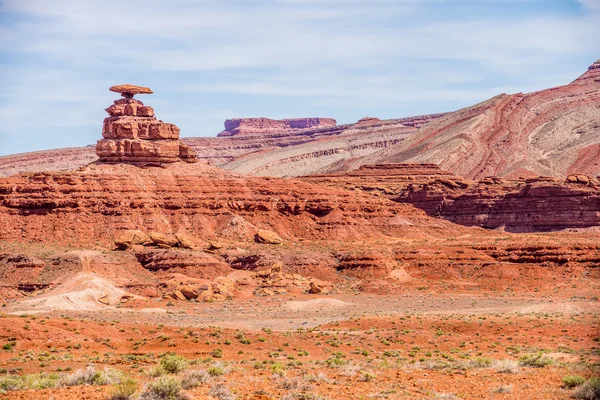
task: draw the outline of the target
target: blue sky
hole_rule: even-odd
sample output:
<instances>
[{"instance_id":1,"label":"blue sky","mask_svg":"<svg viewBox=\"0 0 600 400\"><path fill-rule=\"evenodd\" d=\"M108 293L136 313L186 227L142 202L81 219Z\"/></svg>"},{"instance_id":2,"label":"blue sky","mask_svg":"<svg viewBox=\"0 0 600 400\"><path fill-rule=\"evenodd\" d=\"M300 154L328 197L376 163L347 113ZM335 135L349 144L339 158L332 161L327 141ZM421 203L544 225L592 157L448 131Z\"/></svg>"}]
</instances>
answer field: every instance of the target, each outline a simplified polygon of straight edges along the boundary
<instances>
[{"instance_id":1,"label":"blue sky","mask_svg":"<svg viewBox=\"0 0 600 400\"><path fill-rule=\"evenodd\" d=\"M138 98L155 108L158 118L179 125L183 136L213 136L222 130L224 119L238 117L259 117L283 118L309 116L334 117L341 123L353 122L365 116L391 118L458 109L503 92L526 92L568 83L584 72L588 65L600 58L600 0L167 0L0 0L0 155L45 149L93 144L100 138L104 109L119 96L107 91L113 84L130 83L152 87L155 94Z\"/></svg>"}]
</instances>

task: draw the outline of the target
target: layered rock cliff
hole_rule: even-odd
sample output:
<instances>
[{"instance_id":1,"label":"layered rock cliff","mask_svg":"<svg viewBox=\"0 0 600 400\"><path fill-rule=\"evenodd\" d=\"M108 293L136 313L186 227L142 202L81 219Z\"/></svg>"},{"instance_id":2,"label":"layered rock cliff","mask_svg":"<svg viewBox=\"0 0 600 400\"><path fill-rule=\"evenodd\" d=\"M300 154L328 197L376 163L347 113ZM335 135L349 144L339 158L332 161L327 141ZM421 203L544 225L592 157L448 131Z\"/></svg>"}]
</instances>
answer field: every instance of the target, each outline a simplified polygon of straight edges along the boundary
<instances>
[{"instance_id":1,"label":"layered rock cliff","mask_svg":"<svg viewBox=\"0 0 600 400\"><path fill-rule=\"evenodd\" d=\"M548 231L576 228L600 227L600 182L596 179L581 175L573 175L565 179L542 177L518 180L506 180L499 178L488 178L475 182L458 179L437 179L429 183L409 186L393 199L399 202L409 203L426 211L429 215L443 218L458 224L488 228L499 228L515 232Z\"/></svg>"},{"instance_id":2,"label":"layered rock cliff","mask_svg":"<svg viewBox=\"0 0 600 400\"><path fill-rule=\"evenodd\" d=\"M250 135L276 133L286 133L304 129L330 127L335 127L337 124L336 120L331 118L313 118L299 118L279 120L275 120L267 118L247 118L229 119L224 122L225 130L216 136L223 137L241 135Z\"/></svg>"},{"instance_id":3,"label":"layered rock cliff","mask_svg":"<svg viewBox=\"0 0 600 400\"><path fill-rule=\"evenodd\" d=\"M0 179L0 240L19 240L48 241L77 244L110 243L121 230L137 229L167 233L187 232L195 237L204 238L224 236L228 240L236 239L252 240L259 229L271 229L285 239L323 239L327 240L384 235L403 235L410 231L418 238L444 228L446 222L432 219L411 206L398 204L368 195L357 195L351 191L329 188L303 182L263 178L249 178L230 174L204 164L182 164L159 168L141 168L131 165L93 165L75 172L25 174Z\"/></svg>"},{"instance_id":4,"label":"layered rock cliff","mask_svg":"<svg viewBox=\"0 0 600 400\"><path fill-rule=\"evenodd\" d=\"M388 196L392 196L408 186L414 184L424 184L435 180L439 178L452 179L461 179L448 171L444 171L435 164L416 164L412 163L402 164L390 164L364 165L355 170L330 174L318 174L299 177L304 181L320 184L333 187L364 191Z\"/></svg>"}]
</instances>

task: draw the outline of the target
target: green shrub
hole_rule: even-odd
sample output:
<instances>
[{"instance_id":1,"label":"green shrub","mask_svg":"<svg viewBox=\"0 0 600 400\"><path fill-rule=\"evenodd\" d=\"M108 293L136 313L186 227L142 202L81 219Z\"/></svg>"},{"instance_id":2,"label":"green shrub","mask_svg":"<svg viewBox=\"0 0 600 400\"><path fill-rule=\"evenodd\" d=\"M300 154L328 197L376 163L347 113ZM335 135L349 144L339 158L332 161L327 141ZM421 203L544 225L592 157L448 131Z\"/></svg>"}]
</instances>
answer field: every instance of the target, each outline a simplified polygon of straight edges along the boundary
<instances>
[{"instance_id":1,"label":"green shrub","mask_svg":"<svg viewBox=\"0 0 600 400\"><path fill-rule=\"evenodd\" d=\"M581 385L585 382L585 378L582 377L577 375L570 375L562 378L563 386L566 388L570 389Z\"/></svg>"},{"instance_id":2,"label":"green shrub","mask_svg":"<svg viewBox=\"0 0 600 400\"><path fill-rule=\"evenodd\" d=\"M176 400L181 398L180 393L182 386L181 380L173 376L165 375L155 379L148 384L145 391L141 394L141 399L163 400Z\"/></svg>"},{"instance_id":3,"label":"green shrub","mask_svg":"<svg viewBox=\"0 0 600 400\"><path fill-rule=\"evenodd\" d=\"M222 350L219 348L217 348L213 350L212 353L211 352L213 358L222 358L223 356Z\"/></svg>"},{"instance_id":4,"label":"green shrub","mask_svg":"<svg viewBox=\"0 0 600 400\"><path fill-rule=\"evenodd\" d=\"M221 366L211 366L207 371L210 376L219 376L224 375L225 371L224 370Z\"/></svg>"},{"instance_id":5,"label":"green shrub","mask_svg":"<svg viewBox=\"0 0 600 400\"><path fill-rule=\"evenodd\" d=\"M160 360L160 365L164 371L168 373L175 374L182 372L187 369L188 365L189 365L188 361L184 358L175 354L167 354Z\"/></svg>"},{"instance_id":6,"label":"green shrub","mask_svg":"<svg viewBox=\"0 0 600 400\"><path fill-rule=\"evenodd\" d=\"M519 364L522 366L534 367L538 368L542 368L552 364L553 360L547 357L541 353L531 355L525 355L519 358Z\"/></svg>"},{"instance_id":7,"label":"green shrub","mask_svg":"<svg viewBox=\"0 0 600 400\"><path fill-rule=\"evenodd\" d=\"M472 366L478 368L483 368L491 366L493 364L493 360L490 358L481 356L474 358L471 362Z\"/></svg>"},{"instance_id":8,"label":"green shrub","mask_svg":"<svg viewBox=\"0 0 600 400\"><path fill-rule=\"evenodd\" d=\"M0 377L0 393L11 391L24 389L25 387L24 383L21 377L17 376L6 376L4 377Z\"/></svg>"},{"instance_id":9,"label":"green shrub","mask_svg":"<svg viewBox=\"0 0 600 400\"><path fill-rule=\"evenodd\" d=\"M271 366L271 370L274 374L281 375L282 375L285 369L284 365L280 363L276 363Z\"/></svg>"},{"instance_id":10,"label":"green shrub","mask_svg":"<svg viewBox=\"0 0 600 400\"><path fill-rule=\"evenodd\" d=\"M11 341L7 343L2 346L2 349L8 351L12 350L16 343Z\"/></svg>"},{"instance_id":11,"label":"green shrub","mask_svg":"<svg viewBox=\"0 0 600 400\"><path fill-rule=\"evenodd\" d=\"M124 378L115 388L109 400L128 400L133 399L133 397L138 388L138 382L131 378Z\"/></svg>"}]
</instances>

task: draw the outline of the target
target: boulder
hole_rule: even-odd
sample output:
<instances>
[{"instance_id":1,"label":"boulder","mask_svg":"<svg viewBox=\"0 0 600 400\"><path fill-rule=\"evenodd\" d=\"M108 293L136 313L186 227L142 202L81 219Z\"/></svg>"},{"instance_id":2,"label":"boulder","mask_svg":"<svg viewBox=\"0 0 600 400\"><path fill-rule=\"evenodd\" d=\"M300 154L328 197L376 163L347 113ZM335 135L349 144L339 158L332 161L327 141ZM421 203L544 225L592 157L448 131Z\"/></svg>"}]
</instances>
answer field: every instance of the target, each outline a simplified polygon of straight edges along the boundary
<instances>
[{"instance_id":1,"label":"boulder","mask_svg":"<svg viewBox=\"0 0 600 400\"><path fill-rule=\"evenodd\" d=\"M170 248L174 247L179 244L179 240L174 236L170 236L157 232L149 232L150 241L154 245L158 247L165 248Z\"/></svg>"},{"instance_id":2,"label":"boulder","mask_svg":"<svg viewBox=\"0 0 600 400\"><path fill-rule=\"evenodd\" d=\"M317 280L311 280L309 283L310 287L309 285L308 293L311 294L328 294L330 293L332 288L330 283L329 285L329 283Z\"/></svg>"},{"instance_id":3,"label":"boulder","mask_svg":"<svg viewBox=\"0 0 600 400\"><path fill-rule=\"evenodd\" d=\"M279 244L283 243L283 239L278 236L275 232L268 230L258 230L258 231L255 236L255 241L259 243L268 244Z\"/></svg>"},{"instance_id":4,"label":"boulder","mask_svg":"<svg viewBox=\"0 0 600 400\"><path fill-rule=\"evenodd\" d=\"M193 287L186 285L179 287L179 290L187 300L191 300L197 298L199 294Z\"/></svg>"},{"instance_id":5,"label":"boulder","mask_svg":"<svg viewBox=\"0 0 600 400\"><path fill-rule=\"evenodd\" d=\"M135 245L144 245L150 243L150 236L142 231L140 230L127 230L120 233L115 237L114 242L117 247L118 248L123 250L128 249Z\"/></svg>"},{"instance_id":6,"label":"boulder","mask_svg":"<svg viewBox=\"0 0 600 400\"><path fill-rule=\"evenodd\" d=\"M176 299L174 300L186 301L187 299L180 290L176 290L170 294L171 298Z\"/></svg>"},{"instance_id":7,"label":"boulder","mask_svg":"<svg viewBox=\"0 0 600 400\"><path fill-rule=\"evenodd\" d=\"M127 94L131 95L142 94L151 94L154 92L150 88L146 87L128 84L123 84L119 85L116 85L109 88L110 91L122 94L123 95Z\"/></svg>"},{"instance_id":8,"label":"boulder","mask_svg":"<svg viewBox=\"0 0 600 400\"><path fill-rule=\"evenodd\" d=\"M174 235L178 242L178 247L183 248L190 249L194 249L197 247L195 239L193 237L183 233L178 233Z\"/></svg>"}]
</instances>

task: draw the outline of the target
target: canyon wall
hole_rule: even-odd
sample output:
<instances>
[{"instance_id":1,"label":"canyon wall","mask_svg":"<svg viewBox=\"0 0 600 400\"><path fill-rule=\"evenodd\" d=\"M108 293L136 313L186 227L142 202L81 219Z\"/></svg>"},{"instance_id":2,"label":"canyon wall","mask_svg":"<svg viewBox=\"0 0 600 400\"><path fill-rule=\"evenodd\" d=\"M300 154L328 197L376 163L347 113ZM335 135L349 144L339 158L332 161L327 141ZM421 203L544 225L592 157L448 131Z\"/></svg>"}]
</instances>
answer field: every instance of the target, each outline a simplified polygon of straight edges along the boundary
<instances>
[{"instance_id":1,"label":"canyon wall","mask_svg":"<svg viewBox=\"0 0 600 400\"><path fill-rule=\"evenodd\" d=\"M458 179L439 178L429 183L418 185L409 185L393 200L404 203L409 203L425 211L431 216L440 217L461 225L476 226L487 228L499 228L515 232L551 231L572 228L581 228L600 227L600 182L596 179L581 175L571 175L566 180L557 178L541 177L519 180L507 180L499 178L488 178L475 182Z\"/></svg>"}]
</instances>

